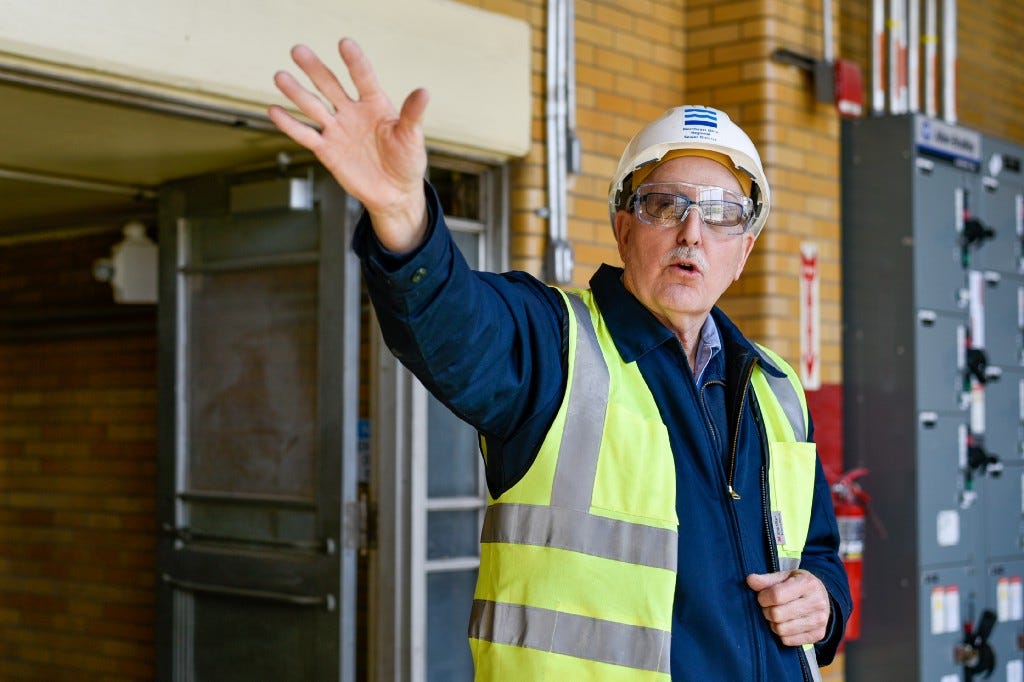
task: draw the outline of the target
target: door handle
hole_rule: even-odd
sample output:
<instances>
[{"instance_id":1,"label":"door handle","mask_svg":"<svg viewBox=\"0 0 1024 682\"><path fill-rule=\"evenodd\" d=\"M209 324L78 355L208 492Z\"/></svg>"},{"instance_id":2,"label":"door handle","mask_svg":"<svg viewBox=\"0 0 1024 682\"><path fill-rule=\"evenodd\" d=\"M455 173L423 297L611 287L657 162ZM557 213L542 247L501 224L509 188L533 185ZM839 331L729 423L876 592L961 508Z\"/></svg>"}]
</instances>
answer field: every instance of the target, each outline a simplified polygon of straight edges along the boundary
<instances>
[{"instance_id":1,"label":"door handle","mask_svg":"<svg viewBox=\"0 0 1024 682\"><path fill-rule=\"evenodd\" d=\"M331 537L319 542L276 540L267 540L203 533L194 531L188 527L177 527L165 523L162 527L164 532L182 543L207 542L237 545L257 546L263 548L295 551L316 552L332 556L336 551L336 543Z\"/></svg>"},{"instance_id":2,"label":"door handle","mask_svg":"<svg viewBox=\"0 0 1024 682\"><path fill-rule=\"evenodd\" d=\"M182 580L163 574L162 581L176 589L184 591L222 596L229 596L247 598L274 602L303 607L322 607L331 613L336 609L336 599L333 594L317 595L302 595L273 591L253 589L199 582Z\"/></svg>"}]
</instances>

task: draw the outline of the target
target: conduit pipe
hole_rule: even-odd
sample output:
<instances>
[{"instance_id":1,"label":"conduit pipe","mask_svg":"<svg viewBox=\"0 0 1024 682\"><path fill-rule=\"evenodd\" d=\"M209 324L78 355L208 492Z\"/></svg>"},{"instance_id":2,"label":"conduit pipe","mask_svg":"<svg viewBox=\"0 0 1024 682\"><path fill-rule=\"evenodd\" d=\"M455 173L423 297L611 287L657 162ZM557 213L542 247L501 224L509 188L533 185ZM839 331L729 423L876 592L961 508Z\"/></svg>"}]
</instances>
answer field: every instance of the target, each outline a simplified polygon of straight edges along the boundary
<instances>
[{"instance_id":1,"label":"conduit pipe","mask_svg":"<svg viewBox=\"0 0 1024 682\"><path fill-rule=\"evenodd\" d=\"M957 5L956 0L944 0L942 20L943 36L942 48L943 62L943 118L947 123L955 124L957 120L956 85L957 53Z\"/></svg>"},{"instance_id":2,"label":"conduit pipe","mask_svg":"<svg viewBox=\"0 0 1024 682\"><path fill-rule=\"evenodd\" d=\"M938 57L938 0L925 0L923 34L921 33L920 0L879 0L872 0L872 113L878 115L883 113L900 114L922 110L931 118L939 115L941 95L941 113L946 123L955 124L957 120L956 83L957 61L957 0L941 0L941 70ZM923 84L923 108L920 102Z\"/></svg>"},{"instance_id":3,"label":"conduit pipe","mask_svg":"<svg viewBox=\"0 0 1024 682\"><path fill-rule=\"evenodd\" d=\"M826 63L830 65L834 64L834 44L832 18L832 0L822 0L823 46L823 58Z\"/></svg>"},{"instance_id":4,"label":"conduit pipe","mask_svg":"<svg viewBox=\"0 0 1024 682\"><path fill-rule=\"evenodd\" d=\"M906 24L905 20L906 0L889 0L889 15L887 23L889 30L889 110L893 115L906 112L907 93L906 78Z\"/></svg>"},{"instance_id":5,"label":"conduit pipe","mask_svg":"<svg viewBox=\"0 0 1024 682\"><path fill-rule=\"evenodd\" d=\"M908 94L907 111L915 113L920 110L920 57L919 53L920 43L920 0L907 0L907 90Z\"/></svg>"},{"instance_id":6,"label":"conduit pipe","mask_svg":"<svg viewBox=\"0 0 1024 682\"><path fill-rule=\"evenodd\" d=\"M547 152L546 156L548 205L545 211L548 221L548 244L546 258L546 278L558 284L571 283L574 265L572 248L568 238L567 196L569 171L578 169L578 147L574 130L575 114L569 110L575 108L573 0L549 0L547 17L546 94L546 132Z\"/></svg>"},{"instance_id":7,"label":"conduit pipe","mask_svg":"<svg viewBox=\"0 0 1024 682\"><path fill-rule=\"evenodd\" d=\"M885 30L885 13L884 6L885 0L872 0L872 53L871 57L872 75L872 88L871 109L873 114L878 115L884 113L886 105L885 50L886 35Z\"/></svg>"},{"instance_id":8,"label":"conduit pipe","mask_svg":"<svg viewBox=\"0 0 1024 682\"><path fill-rule=\"evenodd\" d=\"M938 115L938 74L937 51L938 40L937 29L937 0L926 0L925 9L925 26L923 38L924 52L924 111L927 116L934 118Z\"/></svg>"}]
</instances>

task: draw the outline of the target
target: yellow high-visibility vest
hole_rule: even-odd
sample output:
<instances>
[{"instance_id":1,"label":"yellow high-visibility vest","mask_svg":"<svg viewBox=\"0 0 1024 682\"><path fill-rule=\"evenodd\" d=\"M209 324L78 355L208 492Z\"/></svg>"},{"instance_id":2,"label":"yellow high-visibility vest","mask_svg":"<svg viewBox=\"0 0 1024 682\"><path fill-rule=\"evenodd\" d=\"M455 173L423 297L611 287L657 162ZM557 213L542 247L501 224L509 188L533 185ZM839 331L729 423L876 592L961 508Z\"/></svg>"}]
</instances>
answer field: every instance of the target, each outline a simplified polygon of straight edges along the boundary
<instances>
[{"instance_id":1,"label":"yellow high-visibility vest","mask_svg":"<svg viewBox=\"0 0 1024 682\"><path fill-rule=\"evenodd\" d=\"M674 461L667 430L654 399L636 363L623 363L589 290L564 294L569 312L568 373L565 396L535 460L523 478L497 499L490 499L481 536L481 559L469 633L477 680L592 680L634 682L670 680L670 644L678 545ZM765 355L788 374L786 379L775 378L755 367L752 382L770 443L770 511L782 570L798 566L809 525L816 459L814 444L804 442L808 420L804 394L790 367L764 348Z\"/></svg>"}]
</instances>

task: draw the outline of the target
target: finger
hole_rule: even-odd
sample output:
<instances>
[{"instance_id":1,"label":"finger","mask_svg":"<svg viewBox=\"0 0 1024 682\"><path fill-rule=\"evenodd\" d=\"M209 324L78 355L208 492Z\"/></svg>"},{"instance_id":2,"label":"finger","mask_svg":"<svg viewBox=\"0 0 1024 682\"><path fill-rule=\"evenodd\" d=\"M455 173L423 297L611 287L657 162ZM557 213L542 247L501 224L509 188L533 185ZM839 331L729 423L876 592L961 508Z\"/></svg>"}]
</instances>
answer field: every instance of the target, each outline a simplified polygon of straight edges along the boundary
<instances>
[{"instance_id":1,"label":"finger","mask_svg":"<svg viewBox=\"0 0 1024 682\"><path fill-rule=\"evenodd\" d=\"M762 611L767 621L777 624L792 622L826 623L831 613L830 606L826 600L819 600L816 595L805 595L798 599L774 605L768 605L762 604Z\"/></svg>"},{"instance_id":2,"label":"finger","mask_svg":"<svg viewBox=\"0 0 1024 682\"><path fill-rule=\"evenodd\" d=\"M291 53L292 58L329 102L337 108L351 102L351 98L335 75L323 62L312 49L304 45L297 45L292 48Z\"/></svg>"},{"instance_id":3,"label":"finger","mask_svg":"<svg viewBox=\"0 0 1024 682\"><path fill-rule=\"evenodd\" d=\"M275 74L274 81L279 90L301 110L308 117L322 127L332 119L333 115L321 100L301 86L291 74L282 71Z\"/></svg>"},{"instance_id":4,"label":"finger","mask_svg":"<svg viewBox=\"0 0 1024 682\"><path fill-rule=\"evenodd\" d=\"M776 573L758 574L751 574L746 577L747 585L753 590L760 593L784 581L788 578L788 573L784 572L774 572Z\"/></svg>"},{"instance_id":5,"label":"finger","mask_svg":"<svg viewBox=\"0 0 1024 682\"><path fill-rule=\"evenodd\" d=\"M805 644L810 644L820 641L826 634L827 621L821 622L816 618L804 618L778 623L772 623L771 628L784 644L794 646Z\"/></svg>"},{"instance_id":6,"label":"finger","mask_svg":"<svg viewBox=\"0 0 1024 682\"><path fill-rule=\"evenodd\" d=\"M815 631L803 632L785 636L779 635L780 640L784 645L791 646L802 646L806 644L814 644L822 640L825 634L823 628L820 633Z\"/></svg>"},{"instance_id":7,"label":"finger","mask_svg":"<svg viewBox=\"0 0 1024 682\"><path fill-rule=\"evenodd\" d=\"M429 94L424 88L418 88L409 94L402 106L400 114L400 125L405 126L421 126L426 108L429 101Z\"/></svg>"},{"instance_id":8,"label":"finger","mask_svg":"<svg viewBox=\"0 0 1024 682\"><path fill-rule=\"evenodd\" d=\"M295 118L280 106L275 105L268 108L268 114L275 126L298 144L311 150L319 146L322 139L319 133L313 128Z\"/></svg>"},{"instance_id":9,"label":"finger","mask_svg":"<svg viewBox=\"0 0 1024 682\"><path fill-rule=\"evenodd\" d=\"M357 43L349 38L344 38L339 43L339 52L347 68L361 100L366 98L385 94L381 89L371 63Z\"/></svg>"}]
</instances>

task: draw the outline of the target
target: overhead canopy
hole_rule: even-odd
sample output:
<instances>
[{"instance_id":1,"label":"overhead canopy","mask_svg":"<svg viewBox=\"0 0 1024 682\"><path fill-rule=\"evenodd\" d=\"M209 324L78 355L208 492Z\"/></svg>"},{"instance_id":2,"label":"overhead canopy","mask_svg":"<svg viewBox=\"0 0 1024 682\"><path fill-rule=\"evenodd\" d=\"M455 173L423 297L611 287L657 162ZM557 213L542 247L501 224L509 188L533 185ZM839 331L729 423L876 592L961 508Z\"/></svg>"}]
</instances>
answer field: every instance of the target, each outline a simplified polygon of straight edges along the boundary
<instances>
[{"instance_id":1,"label":"overhead canopy","mask_svg":"<svg viewBox=\"0 0 1024 682\"><path fill-rule=\"evenodd\" d=\"M169 179L275 158L276 152L294 147L267 123L266 104L285 102L272 83L273 72L282 69L296 70L287 52L298 42L312 46L332 66L341 68L336 41L347 34L359 41L374 63L382 84L398 107L410 90L423 85L432 93L425 125L430 145L498 158L525 155L530 144L530 28L523 22L447 0L294 0L286 3L255 0L94 0L88 3L68 3L63 0L0 0L0 97L5 104L0 110L0 206L0 227L40 210L32 198L45 191L33 186L32 173L64 175L86 180L152 188ZM99 193L66 189L56 205L50 191L48 213L72 212L99 199ZM124 201L109 191L102 203ZM12 178L9 169L25 171L25 178Z\"/></svg>"}]
</instances>

